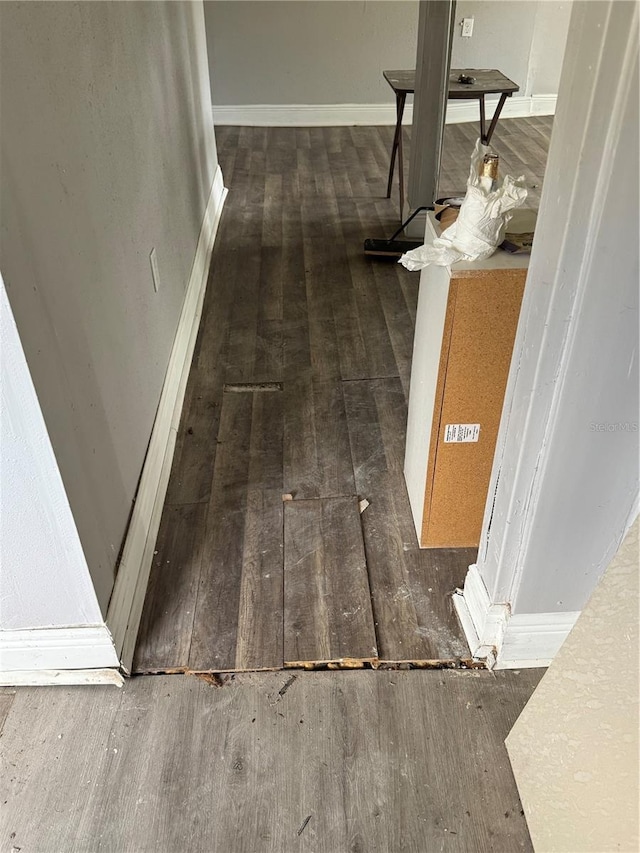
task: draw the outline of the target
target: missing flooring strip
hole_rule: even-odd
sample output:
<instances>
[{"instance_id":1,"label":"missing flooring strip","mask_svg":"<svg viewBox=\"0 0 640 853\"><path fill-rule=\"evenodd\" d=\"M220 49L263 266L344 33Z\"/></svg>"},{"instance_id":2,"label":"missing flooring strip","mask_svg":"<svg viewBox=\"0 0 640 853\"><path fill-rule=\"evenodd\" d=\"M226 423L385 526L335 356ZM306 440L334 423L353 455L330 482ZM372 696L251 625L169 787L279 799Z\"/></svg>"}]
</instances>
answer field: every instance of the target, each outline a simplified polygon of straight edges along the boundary
<instances>
[{"instance_id":1,"label":"missing flooring strip","mask_svg":"<svg viewBox=\"0 0 640 853\"><path fill-rule=\"evenodd\" d=\"M343 383L358 382L369 382L401 378L399 374L394 374L392 375L371 377L371 376L351 378L344 378L341 380Z\"/></svg>"},{"instance_id":2,"label":"missing flooring strip","mask_svg":"<svg viewBox=\"0 0 640 853\"><path fill-rule=\"evenodd\" d=\"M273 392L282 391L282 382L265 382L261 383L247 383L225 384L222 391L226 392L241 393L246 392L250 393L255 392Z\"/></svg>"},{"instance_id":3,"label":"missing flooring strip","mask_svg":"<svg viewBox=\"0 0 640 853\"><path fill-rule=\"evenodd\" d=\"M298 669L309 671L344 670L363 669L389 671L424 669L437 670L450 669L461 670L486 669L485 662L468 659L444 659L422 660L418 659L399 661L375 659L371 660L355 659L345 659L336 661L319 661L285 662L284 666L285 670Z\"/></svg>"},{"instance_id":4,"label":"missing flooring strip","mask_svg":"<svg viewBox=\"0 0 640 853\"><path fill-rule=\"evenodd\" d=\"M292 669L315 670L342 670L355 669L374 668L378 659L343 658L341 659L318 661L285 661L284 666L285 670Z\"/></svg>"},{"instance_id":5,"label":"missing flooring strip","mask_svg":"<svg viewBox=\"0 0 640 853\"><path fill-rule=\"evenodd\" d=\"M247 675L254 673L289 672L293 670L310 671L337 671L370 670L389 671L425 669L436 670L486 670L485 661L464 658L421 660L347 659L331 661L309 661L287 662L281 667L275 667L241 670L201 670L195 671L188 668L158 668L135 672L136 676L180 675L195 676L214 686L224 686L235 681L235 676ZM292 676L285 684L285 693L289 688L296 676Z\"/></svg>"},{"instance_id":6,"label":"missing flooring strip","mask_svg":"<svg viewBox=\"0 0 640 853\"><path fill-rule=\"evenodd\" d=\"M432 660L388 661L379 660L372 668L383 671L388 670L392 671L421 669L438 670L450 669L453 670L465 670L486 669L484 661L478 661L471 659L436 659Z\"/></svg>"}]
</instances>

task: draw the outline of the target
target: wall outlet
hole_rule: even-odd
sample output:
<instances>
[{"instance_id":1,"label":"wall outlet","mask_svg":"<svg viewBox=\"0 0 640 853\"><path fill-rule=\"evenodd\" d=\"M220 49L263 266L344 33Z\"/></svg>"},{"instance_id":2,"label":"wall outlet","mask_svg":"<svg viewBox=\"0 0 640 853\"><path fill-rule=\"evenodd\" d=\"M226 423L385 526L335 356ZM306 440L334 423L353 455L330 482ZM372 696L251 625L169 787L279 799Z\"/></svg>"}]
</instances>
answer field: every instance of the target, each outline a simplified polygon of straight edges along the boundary
<instances>
[{"instance_id":1,"label":"wall outlet","mask_svg":"<svg viewBox=\"0 0 640 853\"><path fill-rule=\"evenodd\" d=\"M149 256L152 274L153 282L154 289L156 293L159 291L159 286L160 282L159 277L159 273L156 250L155 247L153 247Z\"/></svg>"},{"instance_id":2,"label":"wall outlet","mask_svg":"<svg viewBox=\"0 0 640 853\"><path fill-rule=\"evenodd\" d=\"M461 34L463 38L471 38L473 34L474 18L472 17L462 19Z\"/></svg>"}]
</instances>

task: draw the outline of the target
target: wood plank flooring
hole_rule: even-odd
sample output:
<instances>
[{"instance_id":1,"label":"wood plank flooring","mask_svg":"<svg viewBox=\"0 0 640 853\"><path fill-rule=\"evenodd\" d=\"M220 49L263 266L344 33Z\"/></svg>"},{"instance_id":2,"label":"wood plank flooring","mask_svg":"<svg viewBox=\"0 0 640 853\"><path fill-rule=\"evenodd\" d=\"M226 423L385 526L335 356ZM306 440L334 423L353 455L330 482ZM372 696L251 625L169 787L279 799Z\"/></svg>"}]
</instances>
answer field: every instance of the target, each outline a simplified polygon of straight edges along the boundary
<instances>
[{"instance_id":1,"label":"wood plank flooring","mask_svg":"<svg viewBox=\"0 0 640 853\"><path fill-rule=\"evenodd\" d=\"M337 663L350 659L372 662L378 659L376 640L358 499L354 496L290 501L285 502L284 549L284 662L286 666L305 666L308 662Z\"/></svg>"},{"instance_id":2,"label":"wood plank flooring","mask_svg":"<svg viewBox=\"0 0 640 853\"><path fill-rule=\"evenodd\" d=\"M2 737L3 769L0 780L0 835L4 850L28 853L174 853L187 850L196 853L374 853L419 853L444 850L454 853L513 853L532 849L503 741L540 677L541 671L504 672L454 671L360 672L277 672L230 676L221 688L189 675L128 678L124 687L17 688Z\"/></svg>"},{"instance_id":3,"label":"wood plank flooring","mask_svg":"<svg viewBox=\"0 0 640 853\"><path fill-rule=\"evenodd\" d=\"M193 670L229 670L258 669L282 666L282 392L231 393L223 394L222 413L211 495L204 529L203 552L188 667Z\"/></svg>"},{"instance_id":4,"label":"wood plank flooring","mask_svg":"<svg viewBox=\"0 0 640 853\"><path fill-rule=\"evenodd\" d=\"M418 548L402 474L407 403L419 276L395 264L365 259L362 248L365 237L390 236L398 223L394 200L384 198L392 128L222 128L217 129L219 157L229 194L218 235L151 578L133 666L136 672L261 670L347 659L353 665L374 659L374 663L458 664L468 653L451 605L451 591L461 584L475 553L471 550L422 551ZM504 171L526 174L534 205L542 181L551 123L550 118L502 120L493 139ZM455 125L446 127L441 192L458 192L465 184L476 125ZM370 616L345 627L339 616L362 605L368 593ZM332 512L338 500L353 507L361 497L371 504L362 514ZM308 590L293 571L299 557L308 552ZM338 599L319 601L329 589L337 591ZM361 548L365 556L367 589L363 586ZM264 382L274 385L273 390L255 389ZM283 493L294 498L283 506Z\"/></svg>"}]
</instances>

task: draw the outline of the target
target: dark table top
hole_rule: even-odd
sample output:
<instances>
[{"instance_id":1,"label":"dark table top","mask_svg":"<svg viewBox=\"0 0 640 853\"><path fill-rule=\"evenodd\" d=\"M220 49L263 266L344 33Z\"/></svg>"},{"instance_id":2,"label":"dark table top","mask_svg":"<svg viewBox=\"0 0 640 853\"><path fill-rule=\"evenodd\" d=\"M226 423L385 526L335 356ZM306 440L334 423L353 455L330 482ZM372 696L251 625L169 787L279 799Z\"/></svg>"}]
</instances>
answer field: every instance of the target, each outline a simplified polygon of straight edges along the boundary
<instances>
[{"instance_id":1,"label":"dark table top","mask_svg":"<svg viewBox=\"0 0 640 853\"><path fill-rule=\"evenodd\" d=\"M505 93L510 94L519 91L519 86L496 69L450 69L448 99L467 99L478 98L486 94ZM408 94L415 92L415 70L388 70L383 72L384 77L395 92ZM463 84L458 82L458 78L461 73L476 78L476 82L472 84Z\"/></svg>"}]
</instances>

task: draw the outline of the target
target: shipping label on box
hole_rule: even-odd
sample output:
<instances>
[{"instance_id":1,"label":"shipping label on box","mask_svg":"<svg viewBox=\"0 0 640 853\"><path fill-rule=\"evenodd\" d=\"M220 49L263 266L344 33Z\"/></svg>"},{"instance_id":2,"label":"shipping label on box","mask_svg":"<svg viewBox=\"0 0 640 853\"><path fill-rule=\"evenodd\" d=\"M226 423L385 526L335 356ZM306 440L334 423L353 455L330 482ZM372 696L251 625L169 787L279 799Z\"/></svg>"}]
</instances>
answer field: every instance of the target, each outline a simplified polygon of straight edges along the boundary
<instances>
[{"instance_id":1,"label":"shipping label on box","mask_svg":"<svg viewBox=\"0 0 640 853\"><path fill-rule=\"evenodd\" d=\"M479 438L480 424L448 424L445 426L444 443L458 443L477 442Z\"/></svg>"}]
</instances>

